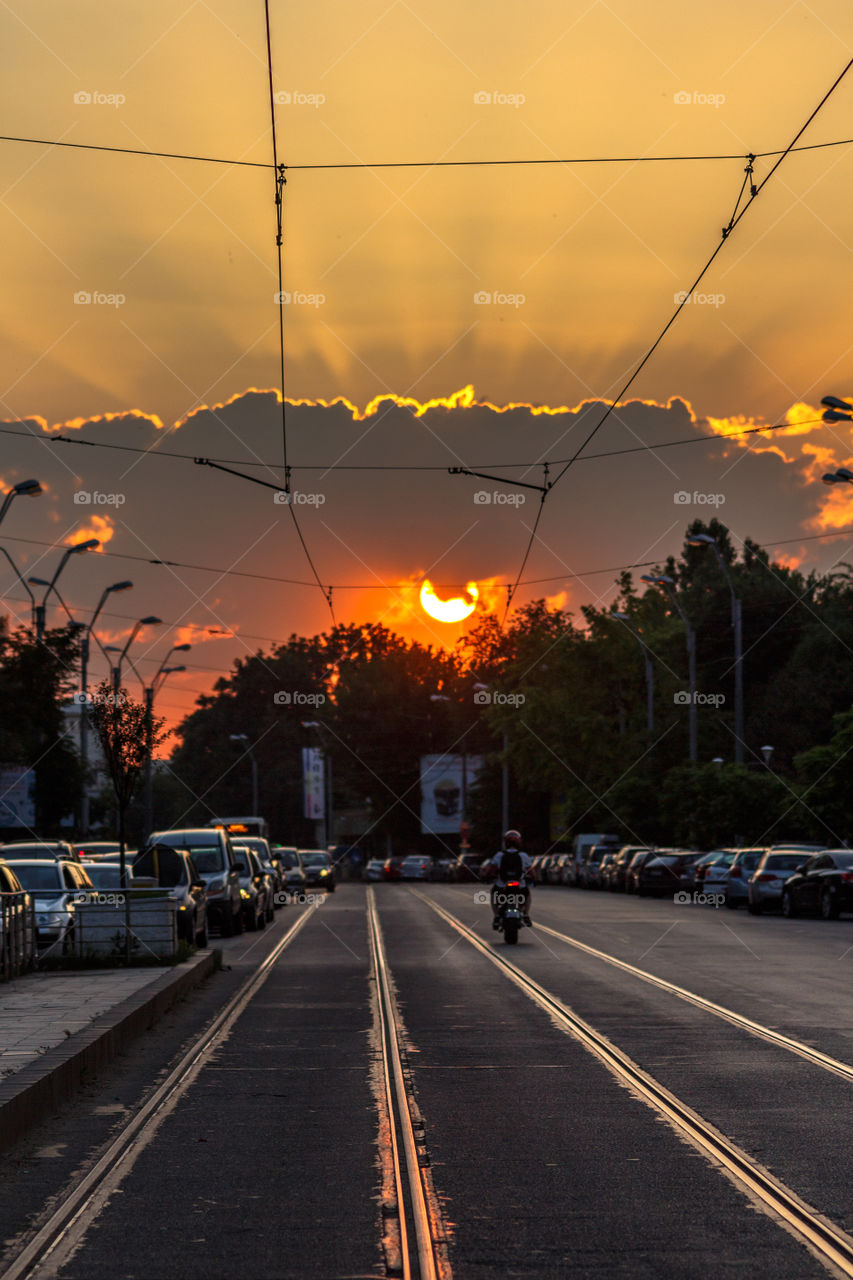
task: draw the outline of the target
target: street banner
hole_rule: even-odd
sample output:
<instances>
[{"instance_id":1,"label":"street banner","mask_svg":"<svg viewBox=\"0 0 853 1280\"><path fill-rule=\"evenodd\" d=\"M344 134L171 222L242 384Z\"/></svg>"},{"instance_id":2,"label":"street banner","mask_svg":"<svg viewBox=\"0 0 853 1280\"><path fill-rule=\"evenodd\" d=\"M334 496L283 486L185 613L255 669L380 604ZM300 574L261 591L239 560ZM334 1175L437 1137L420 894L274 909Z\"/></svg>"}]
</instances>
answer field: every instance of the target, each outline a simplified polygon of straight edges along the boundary
<instances>
[{"instance_id":1,"label":"street banner","mask_svg":"<svg viewBox=\"0 0 853 1280\"><path fill-rule=\"evenodd\" d=\"M425 834L458 834L462 831L463 811L463 793L469 797L483 763L482 756L440 755L426 755L421 757L421 832Z\"/></svg>"},{"instance_id":2,"label":"street banner","mask_svg":"<svg viewBox=\"0 0 853 1280\"><path fill-rule=\"evenodd\" d=\"M323 819L325 814L325 770L323 752L317 748L302 748L303 787L303 812L306 819L318 821Z\"/></svg>"}]
</instances>

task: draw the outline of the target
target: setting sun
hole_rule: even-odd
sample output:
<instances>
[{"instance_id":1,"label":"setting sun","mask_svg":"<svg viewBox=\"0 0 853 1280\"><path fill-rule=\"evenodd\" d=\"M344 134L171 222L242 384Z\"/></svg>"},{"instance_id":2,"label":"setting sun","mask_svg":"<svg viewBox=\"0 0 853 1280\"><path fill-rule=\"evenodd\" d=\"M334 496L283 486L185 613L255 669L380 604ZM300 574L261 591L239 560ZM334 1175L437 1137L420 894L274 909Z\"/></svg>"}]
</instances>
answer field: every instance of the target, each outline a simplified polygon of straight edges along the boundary
<instances>
[{"instance_id":1,"label":"setting sun","mask_svg":"<svg viewBox=\"0 0 853 1280\"><path fill-rule=\"evenodd\" d=\"M462 621L472 613L479 597L478 585L474 582L466 583L465 592L469 599L459 596L444 600L437 596L429 580L425 580L420 591L420 602L425 611L436 620L447 623L454 623Z\"/></svg>"}]
</instances>

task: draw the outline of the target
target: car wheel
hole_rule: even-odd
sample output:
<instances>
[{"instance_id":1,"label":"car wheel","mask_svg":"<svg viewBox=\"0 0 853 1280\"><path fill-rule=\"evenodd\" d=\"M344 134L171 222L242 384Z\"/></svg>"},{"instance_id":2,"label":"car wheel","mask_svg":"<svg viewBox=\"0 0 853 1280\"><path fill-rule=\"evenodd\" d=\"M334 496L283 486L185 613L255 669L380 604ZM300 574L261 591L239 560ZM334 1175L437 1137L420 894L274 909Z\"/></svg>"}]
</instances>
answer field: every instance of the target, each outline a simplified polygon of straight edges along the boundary
<instances>
[{"instance_id":1,"label":"car wheel","mask_svg":"<svg viewBox=\"0 0 853 1280\"><path fill-rule=\"evenodd\" d=\"M254 911L250 914L245 914L243 918L244 927L246 931L256 931L258 927L257 911Z\"/></svg>"},{"instance_id":2,"label":"car wheel","mask_svg":"<svg viewBox=\"0 0 853 1280\"><path fill-rule=\"evenodd\" d=\"M266 912L266 920L268 924L274 922L275 908L272 904L268 906Z\"/></svg>"},{"instance_id":3,"label":"car wheel","mask_svg":"<svg viewBox=\"0 0 853 1280\"><path fill-rule=\"evenodd\" d=\"M788 891L784 891L782 897L782 915L787 918L794 918L799 914Z\"/></svg>"},{"instance_id":4,"label":"car wheel","mask_svg":"<svg viewBox=\"0 0 853 1280\"><path fill-rule=\"evenodd\" d=\"M208 934L207 925L206 922L197 933L195 941L197 946L201 949L207 948L208 944Z\"/></svg>"},{"instance_id":5,"label":"car wheel","mask_svg":"<svg viewBox=\"0 0 853 1280\"><path fill-rule=\"evenodd\" d=\"M233 935L241 935L244 931L245 924L242 910L238 907L237 911L232 914L232 929Z\"/></svg>"},{"instance_id":6,"label":"car wheel","mask_svg":"<svg viewBox=\"0 0 853 1280\"><path fill-rule=\"evenodd\" d=\"M262 907L258 913L255 923L255 927L256 931L261 931L265 929L267 922L265 909Z\"/></svg>"},{"instance_id":7,"label":"car wheel","mask_svg":"<svg viewBox=\"0 0 853 1280\"><path fill-rule=\"evenodd\" d=\"M737 902L727 894L725 896L725 904L726 908L733 910L737 908Z\"/></svg>"},{"instance_id":8,"label":"car wheel","mask_svg":"<svg viewBox=\"0 0 853 1280\"><path fill-rule=\"evenodd\" d=\"M820 913L822 918L826 920L838 919L840 909L835 896L827 887L821 892L820 905Z\"/></svg>"},{"instance_id":9,"label":"car wheel","mask_svg":"<svg viewBox=\"0 0 853 1280\"><path fill-rule=\"evenodd\" d=\"M749 913L756 916L761 914L761 908L758 903L754 903L750 901L748 904L748 909Z\"/></svg>"},{"instance_id":10,"label":"car wheel","mask_svg":"<svg viewBox=\"0 0 853 1280\"><path fill-rule=\"evenodd\" d=\"M235 932L235 921L232 912L223 913L220 924L220 930L221 936L225 938L232 937Z\"/></svg>"}]
</instances>

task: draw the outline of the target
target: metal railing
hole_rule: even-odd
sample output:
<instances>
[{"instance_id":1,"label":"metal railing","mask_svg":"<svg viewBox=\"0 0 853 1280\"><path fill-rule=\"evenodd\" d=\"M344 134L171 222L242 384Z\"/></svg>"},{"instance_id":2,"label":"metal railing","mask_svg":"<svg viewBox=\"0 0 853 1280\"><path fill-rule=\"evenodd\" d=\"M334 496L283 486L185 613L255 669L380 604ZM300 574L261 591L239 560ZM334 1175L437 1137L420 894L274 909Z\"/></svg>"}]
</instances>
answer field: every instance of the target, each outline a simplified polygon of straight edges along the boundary
<instances>
[{"instance_id":1,"label":"metal railing","mask_svg":"<svg viewBox=\"0 0 853 1280\"><path fill-rule=\"evenodd\" d=\"M36 922L33 900L27 892L2 892L0 896L0 981L7 981L19 976L35 967L37 952Z\"/></svg>"}]
</instances>

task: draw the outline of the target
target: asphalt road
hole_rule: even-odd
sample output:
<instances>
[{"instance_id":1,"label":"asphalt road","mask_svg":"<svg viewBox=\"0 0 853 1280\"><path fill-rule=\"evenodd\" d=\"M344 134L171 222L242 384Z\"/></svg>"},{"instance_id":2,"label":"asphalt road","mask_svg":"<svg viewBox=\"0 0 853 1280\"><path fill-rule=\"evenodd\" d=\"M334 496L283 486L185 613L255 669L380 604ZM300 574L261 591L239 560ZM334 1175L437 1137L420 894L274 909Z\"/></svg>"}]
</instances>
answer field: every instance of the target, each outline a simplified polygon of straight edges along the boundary
<instances>
[{"instance_id":1,"label":"asphalt road","mask_svg":"<svg viewBox=\"0 0 853 1280\"><path fill-rule=\"evenodd\" d=\"M408 1068L453 1276L474 1280L496 1277L826 1277L828 1268L800 1239L532 998L528 991L428 904L439 905L631 1058L645 1072L835 1226L852 1235L850 1081L569 944L561 933L853 1065L853 921L792 920L555 888L534 891L534 927L511 949L494 932L474 885L377 885L375 895ZM125 1159L120 1183L34 1273L66 1280L250 1280L384 1276L381 1100L377 1086L377 1014L364 886L345 884L308 918L216 1050ZM59 1200L104 1138L91 1127L105 1100L94 1092L53 1124L67 1154L60 1168L22 1154L16 1179L0 1178L4 1240L23 1228L9 1205L17 1184L33 1221L39 1196ZM222 993L230 993L301 913L288 907L266 933L227 941ZM215 990L186 1012L186 1035L195 1034L209 1013ZM164 1064L177 1045L178 1026L159 1049Z\"/></svg>"}]
</instances>

